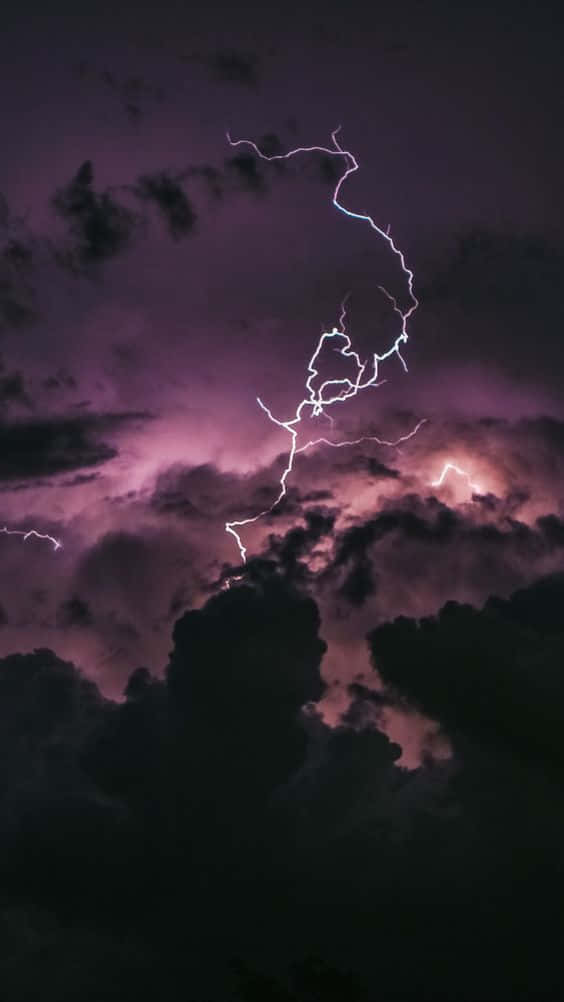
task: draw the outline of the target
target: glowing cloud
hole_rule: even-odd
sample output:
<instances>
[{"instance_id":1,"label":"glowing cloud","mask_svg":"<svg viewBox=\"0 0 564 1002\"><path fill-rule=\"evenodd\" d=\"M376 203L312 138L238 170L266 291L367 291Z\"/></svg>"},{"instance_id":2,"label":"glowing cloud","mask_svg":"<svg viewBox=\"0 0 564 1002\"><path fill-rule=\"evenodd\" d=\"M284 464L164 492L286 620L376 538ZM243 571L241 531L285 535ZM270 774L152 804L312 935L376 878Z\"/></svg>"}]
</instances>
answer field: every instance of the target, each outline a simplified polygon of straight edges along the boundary
<instances>
[{"instance_id":1,"label":"glowing cloud","mask_svg":"<svg viewBox=\"0 0 564 1002\"><path fill-rule=\"evenodd\" d=\"M436 487L442 486L448 473L451 471L466 480L473 493L482 494L485 492L479 484L472 482L468 473L456 464L451 462L446 462L443 467L441 473L437 479L431 482L431 486Z\"/></svg>"}]
</instances>

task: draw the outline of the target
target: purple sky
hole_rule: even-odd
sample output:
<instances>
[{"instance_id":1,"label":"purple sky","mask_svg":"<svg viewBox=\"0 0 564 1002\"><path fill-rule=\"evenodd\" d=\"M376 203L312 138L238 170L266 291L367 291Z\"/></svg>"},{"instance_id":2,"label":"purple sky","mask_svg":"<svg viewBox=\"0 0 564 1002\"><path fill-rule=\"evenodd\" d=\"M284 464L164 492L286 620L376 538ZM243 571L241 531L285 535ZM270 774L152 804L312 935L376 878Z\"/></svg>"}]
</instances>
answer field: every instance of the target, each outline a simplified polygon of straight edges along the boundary
<instances>
[{"instance_id":1,"label":"purple sky","mask_svg":"<svg viewBox=\"0 0 564 1002\"><path fill-rule=\"evenodd\" d=\"M268 422L255 403L258 393L278 416L290 417L302 396L307 363L321 331L337 323L341 298L350 290L351 332L360 351L381 350L396 333L393 314L376 289L381 283L405 298L405 284L384 242L331 207L332 186L319 156L295 158L285 171L234 163L224 132L257 140L275 134L283 147L327 143L336 124L361 167L342 193L347 205L388 225L414 271L420 309L411 323L406 375L395 358L386 364L386 384L336 413L338 435L379 434L393 439L423 417L429 421L400 452L371 445L336 453L321 449L297 459L290 504L244 534L250 555L280 555L284 537L314 510L334 518L334 527L301 554L322 612L326 676L342 683L368 667L365 632L388 617L431 613L449 598L478 602L509 591L562 564L555 526L561 524L562 443L562 144L558 96L563 84L560 49L547 9L526 5L462 10L446 4L365 10L348 4L346 20L341 10L217 8L195 18L180 4L132 12L14 13L4 31L0 192L1 523L53 533L65 543L59 553L40 541L2 538L0 655L45 645L74 660L110 694L119 694L130 671L142 663L158 673L165 664L173 622L185 608L203 602L237 552L222 523L258 511L274 497L287 437ZM429 486L449 458L467 469L492 497L478 502L454 474L439 492ZM389 512L391 527L366 537L361 561L346 535ZM368 565L373 578L359 594L346 581ZM448 535L412 529L436 525L442 511L454 520ZM340 707L339 685L327 701Z\"/></svg>"}]
</instances>

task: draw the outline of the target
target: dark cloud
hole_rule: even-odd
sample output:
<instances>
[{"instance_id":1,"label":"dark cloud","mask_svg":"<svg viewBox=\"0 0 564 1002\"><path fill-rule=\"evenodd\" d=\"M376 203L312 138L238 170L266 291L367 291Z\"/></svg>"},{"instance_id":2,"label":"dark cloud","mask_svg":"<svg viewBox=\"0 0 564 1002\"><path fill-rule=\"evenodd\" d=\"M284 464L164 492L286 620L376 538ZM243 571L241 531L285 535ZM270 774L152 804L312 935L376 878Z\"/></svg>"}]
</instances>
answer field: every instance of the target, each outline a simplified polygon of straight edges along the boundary
<instances>
[{"instance_id":1,"label":"dark cloud","mask_svg":"<svg viewBox=\"0 0 564 1002\"><path fill-rule=\"evenodd\" d=\"M12 404L23 406L26 409L32 409L33 407L31 399L25 387L24 377L21 371L15 371L4 375L2 372L3 367L0 363L0 410Z\"/></svg>"},{"instance_id":2,"label":"dark cloud","mask_svg":"<svg viewBox=\"0 0 564 1002\"><path fill-rule=\"evenodd\" d=\"M58 612L58 624L63 628L70 626L87 627L92 625L92 615L88 603L75 595L61 603Z\"/></svg>"},{"instance_id":3,"label":"dark cloud","mask_svg":"<svg viewBox=\"0 0 564 1002\"><path fill-rule=\"evenodd\" d=\"M219 168L209 165L190 166L182 172L182 177L198 178L203 181L208 194L215 200L220 199L224 193L224 180L222 172Z\"/></svg>"},{"instance_id":4,"label":"dark cloud","mask_svg":"<svg viewBox=\"0 0 564 1002\"><path fill-rule=\"evenodd\" d=\"M344 598L353 606L362 606L367 598L375 593L377 578L369 560L361 555L352 564L345 576L337 592L338 595Z\"/></svg>"},{"instance_id":5,"label":"dark cloud","mask_svg":"<svg viewBox=\"0 0 564 1002\"><path fill-rule=\"evenodd\" d=\"M3 326L16 328L20 328L36 322L37 317L36 311L25 302L18 297L10 283L4 281L0 279L0 318Z\"/></svg>"},{"instance_id":6,"label":"dark cloud","mask_svg":"<svg viewBox=\"0 0 564 1002\"><path fill-rule=\"evenodd\" d=\"M77 382L71 373L67 372L64 368L60 368L55 374L45 378L42 385L47 389L53 391L59 390L63 391L77 388Z\"/></svg>"},{"instance_id":7,"label":"dark cloud","mask_svg":"<svg viewBox=\"0 0 564 1002\"><path fill-rule=\"evenodd\" d=\"M270 163L262 159L251 149L243 146L238 148L235 155L225 159L226 184L257 194L264 194L268 189L268 181L273 180L288 179L298 174L307 180L334 186L343 173L343 165L341 157L332 157L316 153L298 160L281 160L273 159ZM256 145L264 157L276 157L287 152L293 144L284 143L276 133L268 133L256 139Z\"/></svg>"},{"instance_id":8,"label":"dark cloud","mask_svg":"<svg viewBox=\"0 0 564 1002\"><path fill-rule=\"evenodd\" d=\"M538 635L551 637L564 633L564 625L561 614L561 604L564 593L564 576L559 573L539 579L527 587L514 592L509 599L493 598L489 599L484 608L486 613L490 612L501 617L505 621L510 621L528 630L532 630ZM557 537L558 545L562 545L564 524L552 515L538 520L545 527L549 524Z\"/></svg>"},{"instance_id":9,"label":"dark cloud","mask_svg":"<svg viewBox=\"0 0 564 1002\"><path fill-rule=\"evenodd\" d=\"M523 233L480 227L474 227L458 234L455 245L450 250L443 268L424 289L422 293L431 303L433 299L450 299L457 302L465 311L481 311L485 306L506 305L518 311L525 305L532 305L535 310L542 304L542 309L562 308L560 281L564 259L564 248L542 233Z\"/></svg>"},{"instance_id":10,"label":"dark cloud","mask_svg":"<svg viewBox=\"0 0 564 1002\"><path fill-rule=\"evenodd\" d=\"M263 195L268 191L270 182L294 177L298 174L309 180L335 185L342 172L341 158L316 155L296 161L274 159L268 162L260 157L249 147L235 145L233 154L225 158L221 169L211 164L191 165L184 168L173 177L165 171L155 175L156 179L165 177L173 188L176 197L181 180L196 179L203 183L205 190L216 200L235 192L247 192ZM256 139L257 147L265 157L276 157L287 152L289 146L275 133L266 133ZM140 189L133 189L138 195Z\"/></svg>"},{"instance_id":11,"label":"dark cloud","mask_svg":"<svg viewBox=\"0 0 564 1002\"><path fill-rule=\"evenodd\" d=\"M84 792L84 780L77 771L80 745L103 715L106 705L93 682L86 679L70 663L60 660L51 650L41 649L27 655L14 654L0 660L0 689L2 693L2 794L0 808L4 822L2 826L2 840L9 843L16 834L13 815L19 815L20 824L25 824L25 812L31 808L38 811L49 790L55 798L58 787L61 793Z\"/></svg>"},{"instance_id":12,"label":"dark cloud","mask_svg":"<svg viewBox=\"0 0 564 1002\"><path fill-rule=\"evenodd\" d=\"M254 153L244 152L239 152L226 160L226 168L228 176L231 176L242 189L249 191L255 194L264 194L266 190L266 183L263 170L260 161Z\"/></svg>"},{"instance_id":13,"label":"dark cloud","mask_svg":"<svg viewBox=\"0 0 564 1002\"><path fill-rule=\"evenodd\" d=\"M6 203L4 225L0 220L0 236L4 236L5 240L0 252L0 328L22 328L35 322L37 318L37 308L33 291L30 281L30 273L33 261L33 251L29 236L24 228L22 238L12 236L12 231L22 229L19 221L13 219Z\"/></svg>"},{"instance_id":14,"label":"dark cloud","mask_svg":"<svg viewBox=\"0 0 564 1002\"><path fill-rule=\"evenodd\" d=\"M374 457L368 456L361 453L349 461L348 468L350 472L358 470L360 472L366 471L372 478L384 478L396 479L400 476L399 471L386 465Z\"/></svg>"},{"instance_id":15,"label":"dark cloud","mask_svg":"<svg viewBox=\"0 0 564 1002\"><path fill-rule=\"evenodd\" d=\"M292 528L283 537L269 536L268 557L273 558L282 571L290 580L304 582L311 579L312 575L307 563L312 557L313 548L325 537L331 534L335 525L336 513L328 510L318 509L309 509L304 512L304 526L299 525Z\"/></svg>"},{"instance_id":16,"label":"dark cloud","mask_svg":"<svg viewBox=\"0 0 564 1002\"><path fill-rule=\"evenodd\" d=\"M269 508L276 496L278 483L286 458L286 454L281 454L265 469L259 469L252 474L242 475L232 471L221 471L210 462L191 467L175 464L158 475L150 501L151 509L164 515L176 515L187 520L224 520L249 517L259 511ZM271 523L302 512L302 506L308 499L304 499L296 488L291 487L279 504L265 518Z\"/></svg>"},{"instance_id":17,"label":"dark cloud","mask_svg":"<svg viewBox=\"0 0 564 1002\"><path fill-rule=\"evenodd\" d=\"M161 105L167 98L164 89L151 83L140 75L125 76L107 69L99 69L91 63L84 59L72 68L75 77L82 81L87 81L100 84L117 99L130 120L135 123L139 122L145 115L157 105Z\"/></svg>"},{"instance_id":18,"label":"dark cloud","mask_svg":"<svg viewBox=\"0 0 564 1002\"><path fill-rule=\"evenodd\" d=\"M81 901L88 897L93 908L91 894L96 882L99 890L99 907L107 908L119 869L115 868L107 852L108 840L115 841L117 856L123 860L125 847L122 835L124 808L104 797L91 781L81 762L84 746L112 708L100 695L94 683L87 680L69 663L59 659L51 651L42 649L27 655L13 655L0 660L0 689L2 693L2 751L0 807L2 856L1 877L6 898L26 904L32 899L38 907L57 901L64 907L82 910Z\"/></svg>"},{"instance_id":19,"label":"dark cloud","mask_svg":"<svg viewBox=\"0 0 564 1002\"><path fill-rule=\"evenodd\" d=\"M72 269L80 270L104 261L116 255L128 246L137 221L133 213L115 200L109 192L96 193L93 188L94 174L92 162L88 160L83 163L70 183L56 192L52 200L56 212L67 224L72 240L71 247L57 251L57 259Z\"/></svg>"},{"instance_id":20,"label":"dark cloud","mask_svg":"<svg viewBox=\"0 0 564 1002\"><path fill-rule=\"evenodd\" d=\"M343 173L343 160L341 157L331 156L324 154L318 154L307 161L303 168L305 176L321 182L335 188L336 184Z\"/></svg>"},{"instance_id":21,"label":"dark cloud","mask_svg":"<svg viewBox=\"0 0 564 1002\"><path fill-rule=\"evenodd\" d=\"M11 266L19 271L26 270L31 266L33 259L33 252L31 246L27 245L20 240L16 239L10 239L3 250L3 258Z\"/></svg>"},{"instance_id":22,"label":"dark cloud","mask_svg":"<svg viewBox=\"0 0 564 1002\"><path fill-rule=\"evenodd\" d=\"M48 476L67 471L98 465L117 456L117 448L102 440L102 436L115 434L123 427L135 421L147 420L148 415L139 413L121 414L86 414L79 416L14 421L0 425L0 479L5 481Z\"/></svg>"},{"instance_id":23,"label":"dark cloud","mask_svg":"<svg viewBox=\"0 0 564 1002\"><path fill-rule=\"evenodd\" d=\"M121 703L105 701L72 665L43 650L0 660L2 780L0 798L3 884L13 905L51 914L51 949L73 956L84 935L86 952L126 927L129 945L110 961L119 980L144 972L136 997L162 997L177 996L180 954L194 994L219 1002L230 988L241 1000L267 997L306 1002L315 997L368 1001L376 990L386 998L419 999L422 971L428 995L451 1002L454 984L462 1002L518 997L512 984L549 986L557 975L560 914L563 814L558 794L564 763L561 750L562 575L550 577L502 602L492 600L481 610L451 603L436 617L418 622L401 619L371 633L370 645L384 690L363 679L350 686L351 706L337 728L324 725L314 706L325 691L318 668L324 651L316 605L279 574L255 574L255 584L233 585L178 619L164 680L141 666L130 675ZM396 767L401 750L377 729L385 708L401 705L435 713L453 740L455 756L449 763L428 760L412 774ZM22 945L16 912L6 914L7 932L18 945L10 975L22 981L32 947ZM86 965L73 973L73 990L97 989L106 972ZM459 976L472 933L481 949L461 989ZM184 937L190 919L194 954L186 957ZM385 943L375 972L370 943ZM408 932L413 963L401 964ZM550 917L550 929L538 919L541 900ZM77 593L66 604L76 612L82 602ZM436 956L437 936L450 947ZM34 943L45 943L46 931L32 935ZM47 987L46 999L61 997Z\"/></svg>"},{"instance_id":24,"label":"dark cloud","mask_svg":"<svg viewBox=\"0 0 564 1002\"><path fill-rule=\"evenodd\" d=\"M157 206L163 217L173 238L177 239L192 232L196 224L196 214L178 179L166 171L141 177L134 190L138 197L144 200L153 202Z\"/></svg>"},{"instance_id":25,"label":"dark cloud","mask_svg":"<svg viewBox=\"0 0 564 1002\"><path fill-rule=\"evenodd\" d=\"M470 733L475 740L494 745L505 741L516 756L540 757L561 767L563 758L560 737L564 682L557 667L562 659L564 627L559 611L564 597L564 577L559 573L517 592L508 600L489 600L481 611L455 602L448 602L437 616L416 620L400 618L375 630L369 637L373 658L385 683L399 690L411 704L438 718L455 744L459 735Z\"/></svg>"},{"instance_id":26,"label":"dark cloud","mask_svg":"<svg viewBox=\"0 0 564 1002\"><path fill-rule=\"evenodd\" d=\"M61 481L60 485L67 487L82 486L87 483L91 483L99 479L100 475L97 471L96 473L80 474L75 475L70 479L65 481Z\"/></svg>"},{"instance_id":27,"label":"dark cloud","mask_svg":"<svg viewBox=\"0 0 564 1002\"><path fill-rule=\"evenodd\" d=\"M181 527L177 532L169 526L155 527L137 513L132 517L132 503L130 499L126 504L123 528L103 533L81 553L65 585L56 617L60 624L62 614L67 613L67 627L74 626L80 629L80 645L93 651L90 660L98 678L113 696L118 692L128 673L136 664L154 662L160 668L172 623L184 609L193 604L195 594L201 594L207 584L197 544L197 531L193 541ZM87 611L81 616L81 610L67 604L72 596L79 596ZM76 623L68 623L68 613L78 614Z\"/></svg>"},{"instance_id":28,"label":"dark cloud","mask_svg":"<svg viewBox=\"0 0 564 1002\"><path fill-rule=\"evenodd\" d=\"M262 797L290 776L303 759L308 741L299 721L299 711L305 702L319 699L324 689L319 672L320 661L326 646L318 637L319 614L313 601L292 593L284 582L274 576L257 588L244 587L228 589L211 599L201 611L188 613L176 623L173 635L174 649L167 671L167 679L176 712L180 717L187 744L187 765L199 786L200 780L191 748L200 747L208 764L205 786L213 779L224 788L227 802L237 803L249 797ZM244 788L231 785L236 776L245 776ZM274 689L276 693L275 704L270 699ZM223 753L230 748L229 762ZM234 701L238 706L237 714L233 713Z\"/></svg>"},{"instance_id":29,"label":"dark cloud","mask_svg":"<svg viewBox=\"0 0 564 1002\"><path fill-rule=\"evenodd\" d=\"M563 64L552 19L514 5L507 16L462 5L323 8L322 27L305 7L250 11L138 5L134 16L98 4L53 20L13 7L6 17L5 69L14 84L4 96L2 182L36 226L55 230L33 241L0 198L0 312L6 368L0 372L0 471L6 526L54 517L65 548L3 537L2 651L59 645L64 662L45 650L0 661L0 975L2 1002L143 999L255 1002L421 1002L556 1002L563 994L561 964L563 875L561 582L553 575L530 587L532 577L563 568L562 423L514 416L559 409L561 398L561 245L473 230L447 246L464 219L515 218L523 228L558 225L561 196L557 94ZM380 433L393 440L416 422L389 412L390 399L432 416L413 441L386 452L374 443L349 449L312 448L297 456L284 501L241 532L250 558L244 567L221 569L239 557L223 523L271 508L290 440L253 406L259 392L278 416L294 414L320 321L336 322L341 295L351 287L350 328L362 360L385 348L399 318L377 284L403 299L384 240L331 208L331 192L344 161L314 153L277 166L224 143L224 129L256 139L265 156L328 139L336 109L363 169L347 183L345 205L368 212L408 250L420 302L403 374L397 359L381 367L385 388L335 409L335 440ZM461 480L430 488L447 456L467 467L486 492L472 497ZM159 415L152 425L104 424L105 413L149 410ZM380 636L371 672L365 636L401 612L408 618ZM85 53L81 87L70 86L62 53ZM488 403L513 421L452 418L443 408L489 415ZM71 657L117 700L105 700L68 661ZM158 111L152 77L165 80L171 100ZM64 179L55 219L46 220L46 201ZM72 272L96 275L104 264L105 283L72 281ZM342 373L330 344L322 371ZM91 154L97 171L69 172ZM321 418L307 432L333 434ZM404 766L419 729L419 752ZM450 746L441 758L431 735ZM199 232L199 243L170 239ZM260 134L285 119L284 132Z\"/></svg>"},{"instance_id":30,"label":"dark cloud","mask_svg":"<svg viewBox=\"0 0 564 1002\"><path fill-rule=\"evenodd\" d=\"M151 500L151 506L158 512L176 514L186 518L208 514L220 514L224 509L227 499L237 488L239 478L234 474L221 473L211 463L187 468L178 464L159 474Z\"/></svg>"},{"instance_id":31,"label":"dark cloud","mask_svg":"<svg viewBox=\"0 0 564 1002\"><path fill-rule=\"evenodd\" d=\"M268 157L277 156L286 152L283 144L279 137L276 133L268 133L261 136L257 142L257 145L263 155Z\"/></svg>"},{"instance_id":32,"label":"dark cloud","mask_svg":"<svg viewBox=\"0 0 564 1002\"><path fill-rule=\"evenodd\" d=\"M165 93L162 87L154 86L142 77L137 75L120 78L108 71L103 71L102 76L103 83L111 90L115 92L122 102L124 109L131 120L136 122L146 113L148 108L156 104L162 104L165 100Z\"/></svg>"},{"instance_id":33,"label":"dark cloud","mask_svg":"<svg viewBox=\"0 0 564 1002\"><path fill-rule=\"evenodd\" d=\"M557 515L541 516L531 525L516 518L500 499L485 497L462 509L452 508L432 497L423 500L415 495L407 495L397 501L388 501L374 518L345 529L336 538L334 555L322 576L335 582L339 593L355 605L361 605L376 592L376 582L380 577L388 585L377 595L388 615L394 607L386 605L393 593L406 612L418 606L420 582L426 581L426 600L440 605L456 587L460 593L479 598L494 586L505 592L528 579L531 565L541 569L558 561L563 539L561 520ZM399 598L398 587L404 597Z\"/></svg>"},{"instance_id":34,"label":"dark cloud","mask_svg":"<svg viewBox=\"0 0 564 1002\"><path fill-rule=\"evenodd\" d=\"M326 489L318 489L300 495L299 499L302 504L330 501L334 498L332 492Z\"/></svg>"},{"instance_id":35,"label":"dark cloud","mask_svg":"<svg viewBox=\"0 0 564 1002\"><path fill-rule=\"evenodd\" d=\"M215 53L210 59L210 68L214 78L225 83L231 83L254 89L258 88L260 60L255 53L242 51L234 49L224 49Z\"/></svg>"}]
</instances>

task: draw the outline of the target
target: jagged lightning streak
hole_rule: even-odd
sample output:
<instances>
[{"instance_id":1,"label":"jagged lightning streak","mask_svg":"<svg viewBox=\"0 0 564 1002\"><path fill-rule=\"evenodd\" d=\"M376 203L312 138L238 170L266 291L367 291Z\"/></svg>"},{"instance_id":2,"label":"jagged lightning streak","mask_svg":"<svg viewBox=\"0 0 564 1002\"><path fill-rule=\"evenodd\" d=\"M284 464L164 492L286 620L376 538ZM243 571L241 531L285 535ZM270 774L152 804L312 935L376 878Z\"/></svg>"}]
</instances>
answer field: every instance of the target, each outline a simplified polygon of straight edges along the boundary
<instances>
[{"instance_id":1,"label":"jagged lightning streak","mask_svg":"<svg viewBox=\"0 0 564 1002\"><path fill-rule=\"evenodd\" d=\"M483 494L484 492L481 486L476 483L472 482L468 473L456 464L451 462L446 462L443 467L441 473L437 479L431 482L431 486L436 487L442 486L447 475L451 471L455 472L457 475L465 479L468 485L475 494Z\"/></svg>"},{"instance_id":2,"label":"jagged lightning streak","mask_svg":"<svg viewBox=\"0 0 564 1002\"><path fill-rule=\"evenodd\" d=\"M265 155L254 141L246 139L232 140L228 132L227 139L231 146L247 145L251 147L259 158L267 161L288 159L296 154L317 152L344 158L345 168L334 189L332 204L346 216L368 223L373 230L385 240L400 262L402 271L406 278L410 304L407 310L402 310L394 297L383 286L377 286L391 303L394 311L401 318L400 332L390 348L382 354L373 353L371 361L362 362L358 353L353 350L351 340L345 329L346 299L342 303L339 326L322 333L308 365L308 377L305 384L307 395L297 406L294 417L284 421L276 418L258 396L257 403L271 421L289 433L291 442L287 463L280 479L280 492L270 507L248 518L225 523L225 530L235 538L243 563L246 559L246 549L237 530L258 520L273 510L286 494L288 477L292 470L295 456L316 445L325 444L337 448L372 440L382 445L396 446L414 436L424 422L420 421L412 431L393 442L369 436L352 441L336 443L324 438L313 440L297 448L298 429L304 409L310 409L311 417L326 416L332 424L333 418L325 412L326 408L354 397L362 390L381 385L378 381L380 363L396 355L406 372L407 366L400 349L408 340L408 321L419 305L413 290L414 275L406 263L403 252L398 248L390 234L390 226L385 230L379 227L370 215L352 211L342 204L339 199L342 184L360 168L352 152L342 148L337 138L340 126L331 133L333 148L319 146L299 147L283 154ZM330 338L338 341L340 346L334 349L345 358L354 360L356 367L356 378L330 379L324 381L316 392L313 383L319 373L315 366L322 347Z\"/></svg>"},{"instance_id":3,"label":"jagged lightning streak","mask_svg":"<svg viewBox=\"0 0 564 1002\"><path fill-rule=\"evenodd\" d=\"M24 542L33 537L39 539L48 541L52 544L55 551L62 548L62 542L54 537L47 534L39 533L36 529L26 530L20 530L10 529L5 526L0 529L0 534L13 535L23 537Z\"/></svg>"}]
</instances>

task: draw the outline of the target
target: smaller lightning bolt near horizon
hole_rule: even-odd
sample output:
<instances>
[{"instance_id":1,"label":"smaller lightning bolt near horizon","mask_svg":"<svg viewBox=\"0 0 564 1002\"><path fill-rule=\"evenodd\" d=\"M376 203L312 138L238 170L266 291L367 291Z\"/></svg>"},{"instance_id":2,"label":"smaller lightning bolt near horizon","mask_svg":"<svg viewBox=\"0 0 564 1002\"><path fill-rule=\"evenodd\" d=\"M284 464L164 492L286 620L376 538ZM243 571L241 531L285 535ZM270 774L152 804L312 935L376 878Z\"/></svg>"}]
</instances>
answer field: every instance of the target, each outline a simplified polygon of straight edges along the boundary
<instances>
[{"instance_id":1,"label":"smaller lightning bolt near horizon","mask_svg":"<svg viewBox=\"0 0 564 1002\"><path fill-rule=\"evenodd\" d=\"M393 441L373 436L366 436L350 441L335 442L323 437L312 440L298 447L298 430L304 411L308 411L310 417L326 417L332 426L334 419L325 409L350 399L366 388L380 386L384 381L379 379L380 364L395 355L406 372L408 368L400 349L408 340L408 321L419 305L413 290L414 275L406 263L403 252L398 248L390 234L390 227L381 229L370 215L349 210L339 200L342 185L360 166L351 151L343 149L338 140L340 126L331 133L332 148L317 146L299 147L283 154L265 155L254 141L246 139L232 140L228 132L227 139L231 146L248 145L263 161L285 160L300 153L319 153L344 159L344 169L336 184L332 199L333 206L347 217L365 222L385 241L399 261L406 280L409 298L409 308L402 310L395 297L382 286L377 287L392 304L393 310L400 319L400 330L390 348L381 354L374 352L364 362L352 347L351 339L345 328L347 296L342 302L339 326L322 333L308 364L305 387L306 395L297 406L294 416L286 420L277 419L259 396L256 401L270 421L286 431L290 435L291 443L285 468L280 479L280 491L271 505L254 516L225 523L225 530L235 538L243 562L246 562L246 549L237 530L258 520L272 511L287 493L287 478L293 470L295 456L317 445L326 445L336 448L356 445L371 441L383 446L396 447L415 435L425 420L421 420L410 432ZM355 361L356 378L326 379L316 391L314 382L319 373L316 367L317 361L324 344L330 340L336 345L335 351L346 359Z\"/></svg>"},{"instance_id":2,"label":"smaller lightning bolt near horizon","mask_svg":"<svg viewBox=\"0 0 564 1002\"><path fill-rule=\"evenodd\" d=\"M484 490L479 484L472 482L469 473L456 464L450 461L445 463L439 477L431 482L431 486L436 487L442 486L449 471L452 471L465 480L473 492L477 494L484 494Z\"/></svg>"},{"instance_id":3,"label":"smaller lightning bolt near horizon","mask_svg":"<svg viewBox=\"0 0 564 1002\"><path fill-rule=\"evenodd\" d=\"M0 534L5 534L11 536L21 536L24 542L33 537L42 540L48 541L53 545L53 549L56 551L63 546L62 542L54 537L48 534L41 533L34 529L24 530L9 529L9 528L5 526L0 528Z\"/></svg>"}]
</instances>

